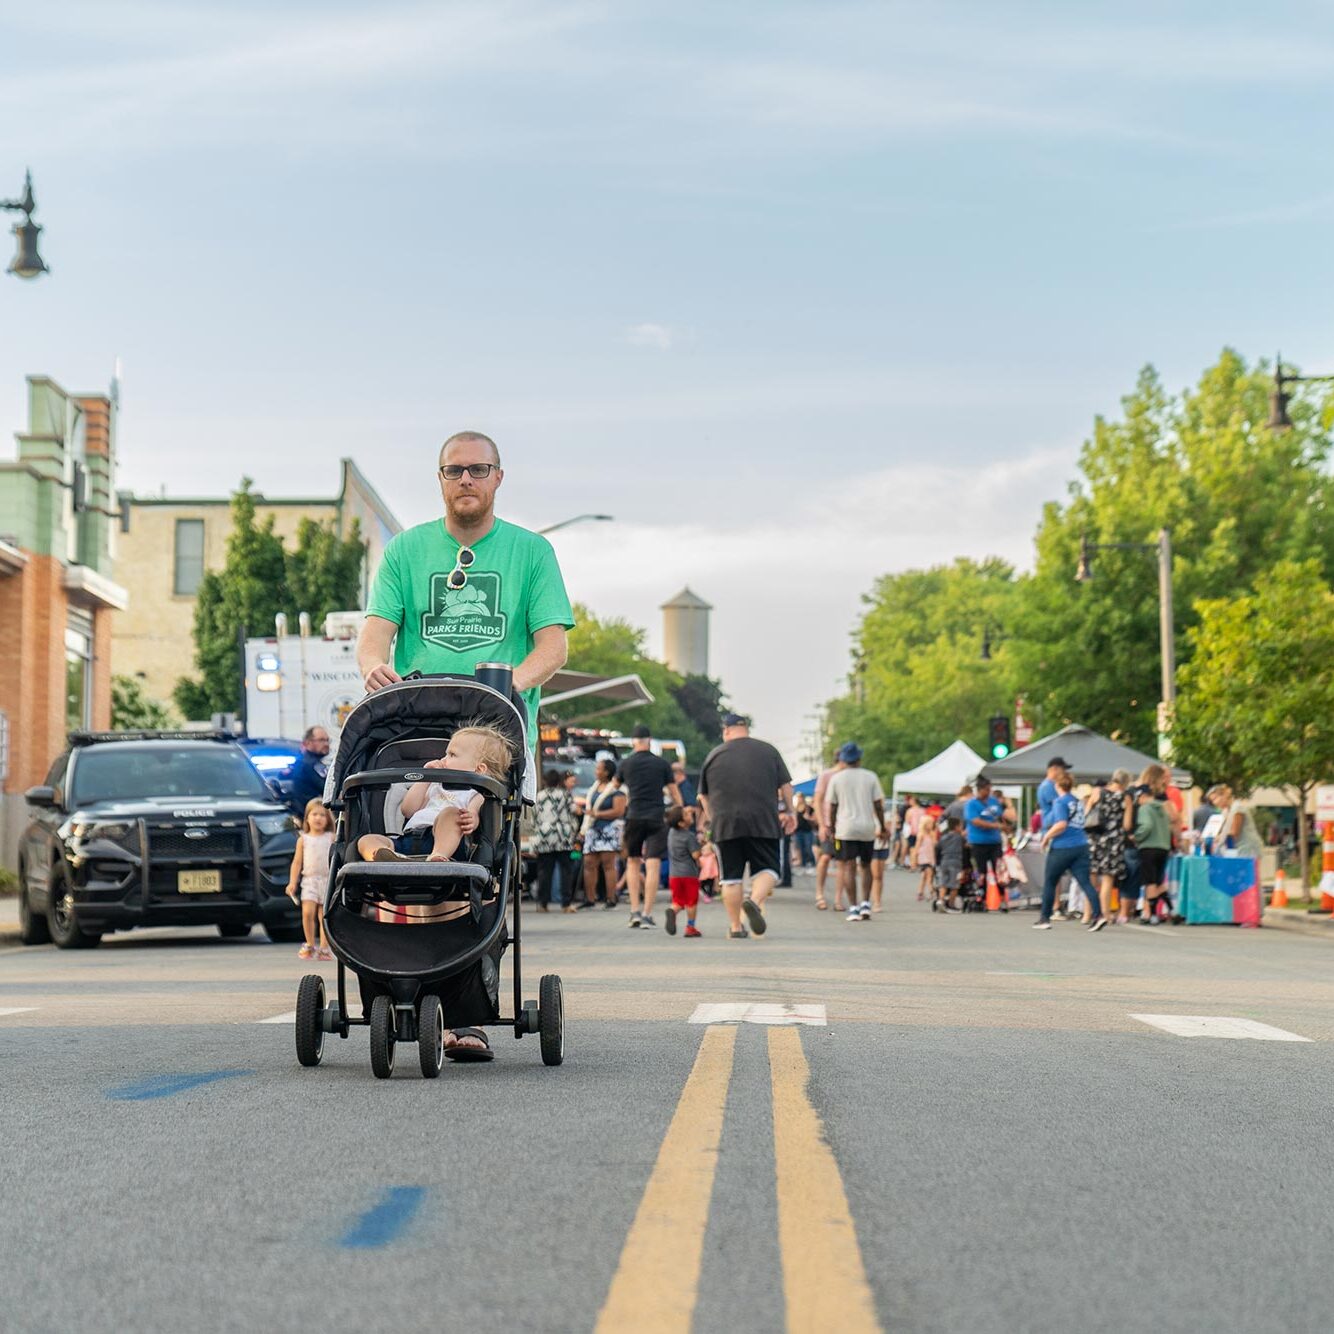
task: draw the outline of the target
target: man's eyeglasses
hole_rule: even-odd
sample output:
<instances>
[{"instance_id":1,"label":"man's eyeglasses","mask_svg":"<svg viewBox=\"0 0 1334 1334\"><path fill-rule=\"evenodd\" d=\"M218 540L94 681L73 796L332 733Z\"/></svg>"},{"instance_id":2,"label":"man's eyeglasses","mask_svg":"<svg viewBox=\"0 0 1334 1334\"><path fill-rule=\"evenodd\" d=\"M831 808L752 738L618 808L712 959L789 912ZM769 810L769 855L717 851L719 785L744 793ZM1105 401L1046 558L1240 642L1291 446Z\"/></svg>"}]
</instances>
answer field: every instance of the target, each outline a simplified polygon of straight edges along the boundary
<instances>
[{"instance_id":1,"label":"man's eyeglasses","mask_svg":"<svg viewBox=\"0 0 1334 1334\"><path fill-rule=\"evenodd\" d=\"M454 481L460 479L466 471L473 480L482 480L488 477L493 470L497 469L499 465L491 463L480 464L461 465L453 464L440 466L439 473L444 479Z\"/></svg>"},{"instance_id":2,"label":"man's eyeglasses","mask_svg":"<svg viewBox=\"0 0 1334 1334\"><path fill-rule=\"evenodd\" d=\"M447 586L452 590L462 589L467 581L467 569L475 562L475 554L470 547L460 546L456 556L456 563L454 568L447 577Z\"/></svg>"}]
</instances>

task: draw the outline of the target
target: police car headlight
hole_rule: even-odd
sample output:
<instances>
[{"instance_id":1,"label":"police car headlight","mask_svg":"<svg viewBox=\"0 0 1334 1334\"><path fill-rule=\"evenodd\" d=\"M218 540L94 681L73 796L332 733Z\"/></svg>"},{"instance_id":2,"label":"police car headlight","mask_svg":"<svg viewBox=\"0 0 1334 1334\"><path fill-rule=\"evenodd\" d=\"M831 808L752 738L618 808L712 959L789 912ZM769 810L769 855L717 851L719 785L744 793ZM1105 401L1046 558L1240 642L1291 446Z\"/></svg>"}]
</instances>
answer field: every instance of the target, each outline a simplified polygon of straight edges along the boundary
<instances>
[{"instance_id":1,"label":"police car headlight","mask_svg":"<svg viewBox=\"0 0 1334 1334\"><path fill-rule=\"evenodd\" d=\"M254 821L256 830L262 835L267 838L298 829L299 823L294 816L287 814L281 815L269 815L256 817Z\"/></svg>"},{"instance_id":2,"label":"police car headlight","mask_svg":"<svg viewBox=\"0 0 1334 1334\"><path fill-rule=\"evenodd\" d=\"M122 821L83 821L75 820L70 827L70 833L74 839L83 842L89 842L99 840L119 842L126 838L136 827L133 823Z\"/></svg>"}]
</instances>

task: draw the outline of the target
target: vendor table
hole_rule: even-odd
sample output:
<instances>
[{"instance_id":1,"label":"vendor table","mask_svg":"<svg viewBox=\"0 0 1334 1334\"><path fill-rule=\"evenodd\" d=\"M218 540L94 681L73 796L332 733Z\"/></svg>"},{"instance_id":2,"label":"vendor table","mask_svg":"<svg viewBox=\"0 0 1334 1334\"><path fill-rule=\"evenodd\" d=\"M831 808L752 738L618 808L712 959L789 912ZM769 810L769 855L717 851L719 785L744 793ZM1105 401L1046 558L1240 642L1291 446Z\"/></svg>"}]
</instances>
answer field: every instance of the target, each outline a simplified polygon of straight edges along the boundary
<instances>
[{"instance_id":1,"label":"vendor table","mask_svg":"<svg viewBox=\"0 0 1334 1334\"><path fill-rule=\"evenodd\" d=\"M1252 858L1207 856L1173 856L1168 860L1167 881L1173 898L1174 912L1189 924L1232 924L1252 926L1260 925L1263 903L1259 878L1258 862Z\"/></svg>"}]
</instances>

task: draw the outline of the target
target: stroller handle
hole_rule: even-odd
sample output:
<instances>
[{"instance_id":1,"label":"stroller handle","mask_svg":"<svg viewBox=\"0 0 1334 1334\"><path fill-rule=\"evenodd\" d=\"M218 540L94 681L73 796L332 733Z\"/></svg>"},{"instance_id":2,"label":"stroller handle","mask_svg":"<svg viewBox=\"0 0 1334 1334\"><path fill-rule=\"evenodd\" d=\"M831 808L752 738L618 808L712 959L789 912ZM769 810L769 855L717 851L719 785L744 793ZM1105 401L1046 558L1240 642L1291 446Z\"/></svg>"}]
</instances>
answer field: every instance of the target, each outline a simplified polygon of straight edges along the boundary
<instances>
[{"instance_id":1,"label":"stroller handle","mask_svg":"<svg viewBox=\"0 0 1334 1334\"><path fill-rule=\"evenodd\" d=\"M350 775L344 780L342 790L334 808L339 809L345 804L342 798L344 794L356 789L386 788L398 783L428 781L446 788L476 788L504 802L510 796L504 785L491 776L470 771L437 768L427 769L421 766L405 766L364 771Z\"/></svg>"}]
</instances>

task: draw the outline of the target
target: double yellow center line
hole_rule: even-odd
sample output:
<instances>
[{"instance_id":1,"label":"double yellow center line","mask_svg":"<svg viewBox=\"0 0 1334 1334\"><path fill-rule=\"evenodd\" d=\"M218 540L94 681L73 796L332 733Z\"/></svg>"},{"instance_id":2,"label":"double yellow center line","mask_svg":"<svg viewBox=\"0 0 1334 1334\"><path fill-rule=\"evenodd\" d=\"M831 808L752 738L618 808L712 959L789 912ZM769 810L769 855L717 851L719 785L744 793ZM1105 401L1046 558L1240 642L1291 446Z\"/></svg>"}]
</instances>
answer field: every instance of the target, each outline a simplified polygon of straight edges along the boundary
<instances>
[{"instance_id":1,"label":"double yellow center line","mask_svg":"<svg viewBox=\"0 0 1334 1334\"><path fill-rule=\"evenodd\" d=\"M596 1327L597 1334L688 1334L697 1298L700 1269L736 1040L736 1027L707 1027L697 1057L659 1151L653 1171L631 1227ZM771 1073L779 1229L788 1334L835 1330L843 1334L870 1334L879 1327L839 1169L807 1093L809 1071L797 1028L776 1027L768 1029L768 1050Z\"/></svg>"}]
</instances>

